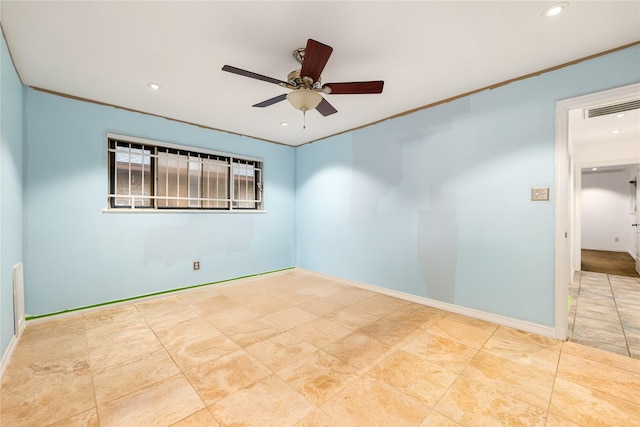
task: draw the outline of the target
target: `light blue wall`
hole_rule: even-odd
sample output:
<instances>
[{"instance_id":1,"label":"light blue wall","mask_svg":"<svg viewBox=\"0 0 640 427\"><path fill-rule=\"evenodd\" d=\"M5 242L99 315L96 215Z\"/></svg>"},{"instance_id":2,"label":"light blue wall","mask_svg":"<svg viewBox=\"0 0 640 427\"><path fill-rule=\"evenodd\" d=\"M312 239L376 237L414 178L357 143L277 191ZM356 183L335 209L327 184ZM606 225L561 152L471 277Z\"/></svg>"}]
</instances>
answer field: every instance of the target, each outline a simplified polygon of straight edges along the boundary
<instances>
[{"instance_id":1,"label":"light blue wall","mask_svg":"<svg viewBox=\"0 0 640 427\"><path fill-rule=\"evenodd\" d=\"M295 265L414 294L545 325L553 325L553 202L529 202L531 186L550 186L553 198L555 101L640 81L640 47L635 47L549 73L295 149L118 109L79 101L27 89L24 96L24 249L27 314L37 315L277 269ZM106 131L262 158L265 162L265 214L105 214L107 183ZM3 352L14 322L5 307L10 301L10 268L24 251L20 244L22 208L22 89L13 70L3 60L2 73L2 338ZM191 262L201 260L201 271L192 271Z\"/></svg>"},{"instance_id":2,"label":"light blue wall","mask_svg":"<svg viewBox=\"0 0 640 427\"><path fill-rule=\"evenodd\" d=\"M549 326L554 325L554 219L555 107L558 100L640 82L640 46L628 49L457 100L359 130L300 147L296 151L296 265L318 271L466 307ZM551 188L551 202L530 202L530 188L541 186Z\"/></svg>"},{"instance_id":3,"label":"light blue wall","mask_svg":"<svg viewBox=\"0 0 640 427\"><path fill-rule=\"evenodd\" d=\"M3 35L0 50L0 208L0 354L4 354L14 333L13 291L12 282L12 267L23 259L22 240L23 210L23 89L18 76L13 66Z\"/></svg>"},{"instance_id":4,"label":"light blue wall","mask_svg":"<svg viewBox=\"0 0 640 427\"><path fill-rule=\"evenodd\" d=\"M28 89L25 96L26 128L25 258L26 308L28 315L39 315L167 290L290 267L294 265L294 221L295 209L293 148L206 129L160 118L66 98ZM260 158L264 161L265 206L267 214L194 213L132 214L106 214L107 172L106 132L129 135ZM200 260L201 269L193 272L191 263Z\"/></svg>"}]
</instances>

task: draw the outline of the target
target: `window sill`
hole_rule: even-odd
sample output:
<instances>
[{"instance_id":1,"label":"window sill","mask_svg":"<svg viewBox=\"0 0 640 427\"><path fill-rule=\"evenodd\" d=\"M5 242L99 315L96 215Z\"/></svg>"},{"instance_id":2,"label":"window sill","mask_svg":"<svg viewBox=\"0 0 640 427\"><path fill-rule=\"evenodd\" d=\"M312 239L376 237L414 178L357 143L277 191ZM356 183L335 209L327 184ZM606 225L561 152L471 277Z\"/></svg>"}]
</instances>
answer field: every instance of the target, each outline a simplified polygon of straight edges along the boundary
<instances>
[{"instance_id":1,"label":"window sill","mask_svg":"<svg viewBox=\"0 0 640 427\"><path fill-rule=\"evenodd\" d=\"M228 210L216 210L194 209L157 209L149 208L127 209L119 209L103 208L100 213L107 214L182 214L186 213L193 214L266 214L267 210L244 210L240 209Z\"/></svg>"}]
</instances>

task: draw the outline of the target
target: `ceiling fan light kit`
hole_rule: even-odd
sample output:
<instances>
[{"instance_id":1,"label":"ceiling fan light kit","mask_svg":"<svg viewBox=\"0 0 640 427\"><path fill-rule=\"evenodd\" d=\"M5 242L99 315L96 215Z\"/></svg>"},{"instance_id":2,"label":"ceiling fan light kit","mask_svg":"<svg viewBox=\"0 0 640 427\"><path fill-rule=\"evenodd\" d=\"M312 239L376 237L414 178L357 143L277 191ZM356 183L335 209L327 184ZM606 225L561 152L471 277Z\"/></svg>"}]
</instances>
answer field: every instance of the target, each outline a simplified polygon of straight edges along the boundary
<instances>
[{"instance_id":1,"label":"ceiling fan light kit","mask_svg":"<svg viewBox=\"0 0 640 427\"><path fill-rule=\"evenodd\" d=\"M317 92L313 90L304 88L302 89L298 89L288 93L286 96L287 99L293 107L304 112L311 110L316 108L318 104L323 100L322 96Z\"/></svg>"},{"instance_id":2,"label":"ceiling fan light kit","mask_svg":"<svg viewBox=\"0 0 640 427\"><path fill-rule=\"evenodd\" d=\"M309 110L315 109L319 103L323 100L322 96L317 92L311 89L301 88L288 93L286 97L293 107L303 112L303 129L306 129L306 112Z\"/></svg>"},{"instance_id":3,"label":"ceiling fan light kit","mask_svg":"<svg viewBox=\"0 0 640 427\"><path fill-rule=\"evenodd\" d=\"M293 107L304 112L315 109L324 116L332 115L338 111L320 94L373 94L382 93L384 82L380 80L376 81L333 83L322 85L320 76L334 48L311 39L309 39L305 48L296 49L293 53L294 59L301 64L301 68L288 74L287 82L227 65L223 66L222 70L247 77L272 83L291 90L287 95L283 94L253 105L253 107L263 108L281 101L287 99Z\"/></svg>"}]
</instances>

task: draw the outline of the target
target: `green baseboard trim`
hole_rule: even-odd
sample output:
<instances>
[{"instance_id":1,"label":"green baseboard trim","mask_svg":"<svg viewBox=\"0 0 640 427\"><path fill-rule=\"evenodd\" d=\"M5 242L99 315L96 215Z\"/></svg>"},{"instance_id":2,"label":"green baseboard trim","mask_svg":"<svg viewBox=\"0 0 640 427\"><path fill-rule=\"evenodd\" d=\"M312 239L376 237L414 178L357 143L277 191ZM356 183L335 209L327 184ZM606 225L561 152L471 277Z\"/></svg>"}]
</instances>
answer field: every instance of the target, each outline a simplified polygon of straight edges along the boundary
<instances>
[{"instance_id":1,"label":"green baseboard trim","mask_svg":"<svg viewBox=\"0 0 640 427\"><path fill-rule=\"evenodd\" d=\"M92 305L84 306L66 310L34 316L29 316L25 317L25 321L35 320L78 311L105 306L141 299L160 295L173 293L208 286L239 280L290 270L296 267L288 267L281 269L275 270L243 276L212 282L173 289L122 299L110 301Z\"/></svg>"}]
</instances>

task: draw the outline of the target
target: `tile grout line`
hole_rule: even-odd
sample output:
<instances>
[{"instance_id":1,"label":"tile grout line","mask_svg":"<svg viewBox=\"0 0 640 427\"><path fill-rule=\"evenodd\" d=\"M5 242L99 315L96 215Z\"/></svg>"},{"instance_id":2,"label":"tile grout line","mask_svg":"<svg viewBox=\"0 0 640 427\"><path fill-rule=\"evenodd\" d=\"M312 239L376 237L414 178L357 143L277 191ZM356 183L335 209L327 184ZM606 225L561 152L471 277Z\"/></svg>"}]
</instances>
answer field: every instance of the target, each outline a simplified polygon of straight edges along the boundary
<instances>
[{"instance_id":1,"label":"tile grout line","mask_svg":"<svg viewBox=\"0 0 640 427\"><path fill-rule=\"evenodd\" d=\"M94 370L91 361L91 353L89 347L88 332L86 320L84 314L81 314L84 332L84 336L87 348L87 357L89 364L89 368L91 375L91 379L93 395L96 417L99 427L101 424L100 419L100 415L97 402L96 390L94 374Z\"/></svg>"},{"instance_id":2,"label":"tile grout line","mask_svg":"<svg viewBox=\"0 0 640 427\"><path fill-rule=\"evenodd\" d=\"M592 282L586 288L582 280L584 272L581 272L581 279L579 285L579 291L576 303L576 314L573 327L574 329L568 339L568 341L588 346L593 348L597 348L616 353L626 357L631 357L630 349L620 314L617 306L617 302L613 290L613 286L610 282L608 273L597 273L600 277L593 278L594 282ZM611 299L612 303L607 303L607 313L615 311L617 319L608 323L614 324L622 330L623 334L624 344L613 344L619 351L623 351L625 354L601 347L597 347L602 340L596 342L590 341L576 340L574 335L576 326L580 321L581 318L589 319L589 317L582 316L582 317L577 316L578 307L581 306L580 302L582 299L582 305L586 310L590 310L590 302L585 306L584 298L580 298L583 289L599 289L607 294L606 296ZM597 325L595 329L601 329Z\"/></svg>"},{"instance_id":3,"label":"tile grout line","mask_svg":"<svg viewBox=\"0 0 640 427\"><path fill-rule=\"evenodd\" d=\"M570 337L568 338L573 338L577 316L578 307L580 299L580 294L582 287L582 272L580 272L580 279L578 283L578 287L576 295L575 312L574 311L573 321L571 325Z\"/></svg>"},{"instance_id":4,"label":"tile grout line","mask_svg":"<svg viewBox=\"0 0 640 427\"><path fill-rule=\"evenodd\" d=\"M88 362L89 371L91 376L91 385L93 393L94 408L89 408L68 416L62 419L53 422L46 425L54 425L65 421L76 416L84 413L91 410L91 409L95 409L96 416L98 423L98 427L100 424L97 403L95 392L95 384L93 376L93 370L91 366L90 354L89 349L87 333L86 324L85 320L83 315L82 320L83 328L84 334L83 332L84 339L86 346L86 355Z\"/></svg>"},{"instance_id":5,"label":"tile grout line","mask_svg":"<svg viewBox=\"0 0 640 427\"><path fill-rule=\"evenodd\" d=\"M544 417L545 425L549 414L549 409L553 392L553 387L555 384L555 380L557 377L557 370L556 372L549 397L549 401L546 409L528 401L509 392L485 383L481 381L478 381L483 386L505 395L513 399L521 402L531 407L539 409L545 412ZM500 324L496 328L483 344L480 348L478 348L476 353L470 360L462 371L461 371L456 380L460 377L464 377L472 381L477 381L465 374L466 369L478 356L483 350L486 344L500 328ZM451 386L449 386L448 391ZM440 398L444 397L444 395Z\"/></svg>"},{"instance_id":6,"label":"tile grout line","mask_svg":"<svg viewBox=\"0 0 640 427\"><path fill-rule=\"evenodd\" d=\"M163 341L157 334L156 330L152 327L148 320L136 304L133 304L135 308L147 325L162 347L179 371L182 376L187 382L200 400L204 407L171 424L174 425L204 409L208 412L215 421L219 423L219 421L209 409L209 405L204 402L204 400L183 369L178 363L175 357L171 353ZM201 318L210 324L205 318L201 316L199 312L185 302L178 296L175 297L184 305L197 314L197 316ZM173 375L157 381L138 390L140 390L149 387L176 375ZM133 390L132 392L125 394L125 396L134 392ZM176 323L182 323L181 321ZM190 320L188 319L184 321ZM216 328L220 332L222 332Z\"/></svg>"},{"instance_id":7,"label":"tile grout line","mask_svg":"<svg viewBox=\"0 0 640 427\"><path fill-rule=\"evenodd\" d=\"M611 291L612 296L614 303L615 308L619 323L624 337L626 350L629 357L631 357L631 354L626 333L619 310L618 311L618 306L617 302L613 288L611 284L610 275L607 274L607 282Z\"/></svg>"},{"instance_id":8,"label":"tile grout line","mask_svg":"<svg viewBox=\"0 0 640 427\"><path fill-rule=\"evenodd\" d=\"M246 346L235 341L222 330L217 328L206 318L200 315L200 313L188 304L185 303L189 308L198 314L198 316L208 323L224 336L239 346L239 351L243 351L248 356L254 358L263 365L264 365L266 369L270 371L270 375L260 379L233 393L236 393L244 389L249 388L268 377L272 376L277 378L284 382L289 389L297 393L299 392L292 386L278 375L277 371L266 365L260 360L254 357L253 355L246 351ZM203 402L204 404L204 401L200 395L180 366L178 366L179 369ZM219 422L211 410L211 407L216 404L207 405L205 402L205 408L214 419ZM311 404L315 409L320 410L320 406L311 401L305 396L301 394L301 396ZM287 332L290 330L284 329L275 335ZM257 316L257 319L261 319L268 315ZM310 414L308 414L296 421L299 422ZM173 359L167 348L166 350ZM317 348L316 351L321 350ZM163 345L165 344L160 340Z\"/></svg>"},{"instance_id":9,"label":"tile grout line","mask_svg":"<svg viewBox=\"0 0 640 427\"><path fill-rule=\"evenodd\" d=\"M161 346L163 350L172 361L180 373L163 378L136 390L131 391L121 396L115 398L110 401L114 401L128 395L130 395L141 390L149 388L159 383L175 376L180 375L187 381L204 406L203 410L207 408L207 406L202 398L187 376L183 370L178 364L174 357L157 334L156 330L152 326L147 318L139 308L137 303L134 303L133 306L145 323L148 328L153 334ZM187 418L200 411L200 409L171 424L172 425L177 423ZM191 310L195 312L196 311L178 297L175 299L177 299Z\"/></svg>"},{"instance_id":10,"label":"tile grout line","mask_svg":"<svg viewBox=\"0 0 640 427\"><path fill-rule=\"evenodd\" d=\"M566 341L561 341L560 349L557 362L556 363L556 367L554 373L553 381L551 387L551 391L547 407L547 412L545 418L545 425L548 421L548 417L550 413L551 405L553 400L553 396L555 391L555 387L558 376L560 362L562 358ZM552 414L555 416L560 417L558 414ZM576 305L576 313L577 311L577 303Z\"/></svg>"},{"instance_id":11,"label":"tile grout line","mask_svg":"<svg viewBox=\"0 0 640 427\"><path fill-rule=\"evenodd\" d=\"M625 397L621 397L608 391L604 391L600 389L589 386L579 382L573 379L560 377L564 381L569 382L574 385L587 388L598 391L598 392L617 399L636 404L636 402ZM622 371L628 372L635 373L634 371L629 371L624 368L615 366L605 362L591 359L587 357L580 355L568 353L569 356L572 357L582 359L588 362ZM611 353L617 355L621 357L629 357L616 353Z\"/></svg>"}]
</instances>

